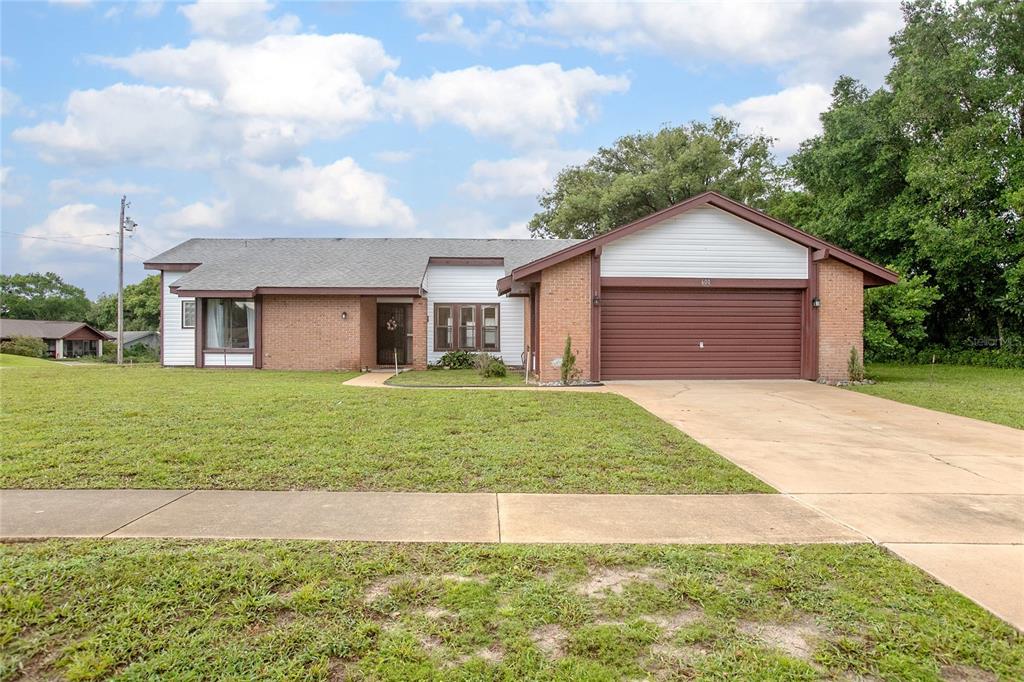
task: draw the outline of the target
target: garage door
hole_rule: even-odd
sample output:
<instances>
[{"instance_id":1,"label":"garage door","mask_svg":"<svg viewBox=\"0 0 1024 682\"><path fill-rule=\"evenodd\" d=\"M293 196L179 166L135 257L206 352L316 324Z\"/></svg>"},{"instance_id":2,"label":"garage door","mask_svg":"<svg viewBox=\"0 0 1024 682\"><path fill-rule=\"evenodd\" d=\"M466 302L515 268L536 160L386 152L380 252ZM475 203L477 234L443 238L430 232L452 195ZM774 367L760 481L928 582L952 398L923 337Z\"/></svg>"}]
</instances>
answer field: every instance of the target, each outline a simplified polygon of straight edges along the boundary
<instances>
[{"instance_id":1,"label":"garage door","mask_svg":"<svg viewBox=\"0 0 1024 682\"><path fill-rule=\"evenodd\" d=\"M654 289L604 288L601 295L601 379L732 378L800 378L802 289Z\"/></svg>"}]
</instances>

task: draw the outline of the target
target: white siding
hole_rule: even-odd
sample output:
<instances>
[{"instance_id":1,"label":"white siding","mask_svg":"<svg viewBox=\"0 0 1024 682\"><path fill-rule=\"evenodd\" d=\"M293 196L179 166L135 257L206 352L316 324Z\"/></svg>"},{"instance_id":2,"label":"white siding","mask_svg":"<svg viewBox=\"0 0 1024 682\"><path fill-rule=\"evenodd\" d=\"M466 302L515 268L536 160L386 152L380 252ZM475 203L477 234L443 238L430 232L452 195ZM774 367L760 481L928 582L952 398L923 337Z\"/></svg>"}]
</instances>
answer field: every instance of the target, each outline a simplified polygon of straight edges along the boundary
<instances>
[{"instance_id":1,"label":"white siding","mask_svg":"<svg viewBox=\"0 0 1024 682\"><path fill-rule=\"evenodd\" d=\"M163 297L163 316L162 320L163 328L164 351L163 364L170 366L195 366L195 329L185 329L181 328L182 301L192 301L194 298L180 297L170 291L170 286L184 273L176 272L164 272L163 277L164 286Z\"/></svg>"},{"instance_id":2,"label":"white siding","mask_svg":"<svg viewBox=\"0 0 1024 682\"><path fill-rule=\"evenodd\" d=\"M524 347L524 299L499 296L496 288L497 280L506 275L502 266L474 266L430 265L427 269L423 285L427 292L428 322L428 361L435 364L444 353L434 351L434 303L499 303L500 349L498 353L506 364L521 366Z\"/></svg>"},{"instance_id":3,"label":"white siding","mask_svg":"<svg viewBox=\"0 0 1024 682\"><path fill-rule=\"evenodd\" d=\"M206 368L227 367L253 367L253 354L249 353L234 353L212 352L204 351L204 365Z\"/></svg>"},{"instance_id":4,"label":"white siding","mask_svg":"<svg viewBox=\"0 0 1024 682\"><path fill-rule=\"evenodd\" d=\"M759 278L780 279L805 279L807 275L807 251L805 247L718 209L702 206L612 242L605 246L601 258L601 275L607 277Z\"/></svg>"}]
</instances>

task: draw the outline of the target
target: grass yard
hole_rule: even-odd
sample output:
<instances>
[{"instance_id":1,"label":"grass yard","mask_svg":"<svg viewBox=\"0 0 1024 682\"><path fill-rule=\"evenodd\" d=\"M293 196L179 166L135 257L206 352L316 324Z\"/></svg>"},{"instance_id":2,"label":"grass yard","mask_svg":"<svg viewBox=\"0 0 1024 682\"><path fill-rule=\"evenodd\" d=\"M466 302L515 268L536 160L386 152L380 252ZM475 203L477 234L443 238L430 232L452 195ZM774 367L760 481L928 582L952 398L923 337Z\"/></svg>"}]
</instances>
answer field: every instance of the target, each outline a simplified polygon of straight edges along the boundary
<instances>
[{"instance_id":1,"label":"grass yard","mask_svg":"<svg viewBox=\"0 0 1024 682\"><path fill-rule=\"evenodd\" d=\"M873 385L853 386L852 390L927 408L1024 429L1024 370L950 365L904 365L872 364L867 367L867 375L878 382Z\"/></svg>"},{"instance_id":2,"label":"grass yard","mask_svg":"<svg viewBox=\"0 0 1024 682\"><path fill-rule=\"evenodd\" d=\"M641 493L771 492L771 488L622 397L604 394L372 389L342 386L349 374L165 369L157 367L66 366L46 363L0 370L0 488L180 488Z\"/></svg>"},{"instance_id":3,"label":"grass yard","mask_svg":"<svg viewBox=\"0 0 1024 682\"><path fill-rule=\"evenodd\" d=\"M607 680L630 678L804 680L823 678L917 680L1024 679L1024 637L961 596L875 546L668 546L628 547L146 541L51 541L0 546L0 678L142 679Z\"/></svg>"},{"instance_id":4,"label":"grass yard","mask_svg":"<svg viewBox=\"0 0 1024 682\"><path fill-rule=\"evenodd\" d=\"M51 367L58 364L57 362L40 358L34 358L16 355L6 354L0 354L0 368L9 367Z\"/></svg>"},{"instance_id":5,"label":"grass yard","mask_svg":"<svg viewBox=\"0 0 1024 682\"><path fill-rule=\"evenodd\" d=\"M438 369L433 370L406 371L390 378L386 383L398 386L513 386L520 387L525 385L523 373L511 370L506 377L482 377L477 369L449 370Z\"/></svg>"}]
</instances>

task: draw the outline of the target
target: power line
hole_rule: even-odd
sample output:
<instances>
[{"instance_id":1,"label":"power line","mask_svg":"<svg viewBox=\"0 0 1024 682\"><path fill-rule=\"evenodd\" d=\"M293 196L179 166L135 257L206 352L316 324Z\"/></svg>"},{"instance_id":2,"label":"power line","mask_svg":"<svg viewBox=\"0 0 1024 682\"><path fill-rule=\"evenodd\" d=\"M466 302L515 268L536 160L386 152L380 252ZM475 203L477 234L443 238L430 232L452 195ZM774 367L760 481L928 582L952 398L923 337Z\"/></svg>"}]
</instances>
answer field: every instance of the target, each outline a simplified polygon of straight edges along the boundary
<instances>
[{"instance_id":1,"label":"power line","mask_svg":"<svg viewBox=\"0 0 1024 682\"><path fill-rule=\"evenodd\" d=\"M106 250L116 251L117 247L106 247L77 241L47 237L38 236L21 233L3 231L2 234L7 235L39 240L56 242L101 249Z\"/></svg>"}]
</instances>

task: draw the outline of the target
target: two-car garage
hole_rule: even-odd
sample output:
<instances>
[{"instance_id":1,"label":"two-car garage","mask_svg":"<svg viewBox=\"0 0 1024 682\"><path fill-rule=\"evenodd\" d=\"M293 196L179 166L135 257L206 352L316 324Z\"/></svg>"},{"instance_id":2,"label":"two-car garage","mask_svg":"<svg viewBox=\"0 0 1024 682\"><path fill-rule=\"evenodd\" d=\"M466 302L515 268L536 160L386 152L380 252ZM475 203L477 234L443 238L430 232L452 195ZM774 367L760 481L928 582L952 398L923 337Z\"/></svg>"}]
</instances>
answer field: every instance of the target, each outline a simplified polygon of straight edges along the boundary
<instances>
[{"instance_id":1,"label":"two-car garage","mask_svg":"<svg viewBox=\"0 0 1024 682\"><path fill-rule=\"evenodd\" d=\"M602 379L708 379L731 378L795 379L801 377L801 330L803 289L683 288L616 288L602 288L600 299L600 370Z\"/></svg>"}]
</instances>

